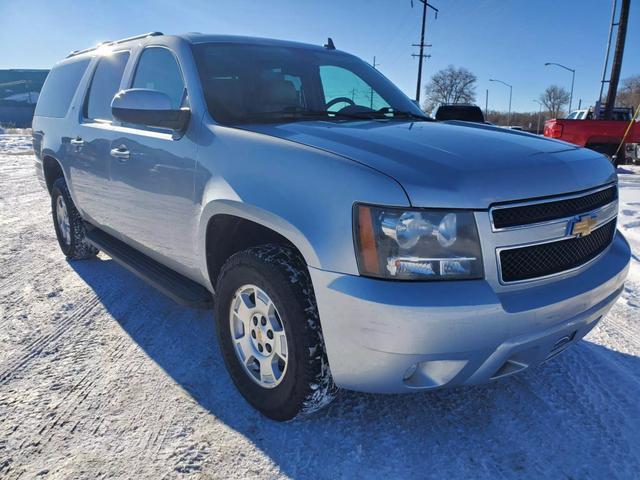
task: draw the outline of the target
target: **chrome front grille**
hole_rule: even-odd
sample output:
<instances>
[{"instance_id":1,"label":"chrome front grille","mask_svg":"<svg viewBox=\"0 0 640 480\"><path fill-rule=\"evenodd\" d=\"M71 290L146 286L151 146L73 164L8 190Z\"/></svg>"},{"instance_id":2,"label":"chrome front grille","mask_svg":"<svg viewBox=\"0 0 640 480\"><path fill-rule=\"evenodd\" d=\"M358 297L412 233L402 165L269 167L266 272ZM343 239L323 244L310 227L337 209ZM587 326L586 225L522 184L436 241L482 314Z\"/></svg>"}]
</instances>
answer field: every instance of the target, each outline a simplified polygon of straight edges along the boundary
<instances>
[{"instance_id":1,"label":"chrome front grille","mask_svg":"<svg viewBox=\"0 0 640 480\"><path fill-rule=\"evenodd\" d=\"M500 253L501 274L503 281L508 282L527 280L533 278L544 277L576 268L590 261L602 253L611 242L615 233L616 220L613 219L586 236L566 239L558 241L511 249L503 250Z\"/></svg>"},{"instance_id":2,"label":"chrome front grille","mask_svg":"<svg viewBox=\"0 0 640 480\"><path fill-rule=\"evenodd\" d=\"M560 219L586 213L609 204L617 200L617 186L609 186L598 190L563 198L559 200L549 199L536 201L515 205L494 206L491 211L494 229L500 229L527 225Z\"/></svg>"},{"instance_id":3,"label":"chrome front grille","mask_svg":"<svg viewBox=\"0 0 640 480\"><path fill-rule=\"evenodd\" d=\"M536 281L580 269L603 253L611 243L615 235L618 206L617 185L608 185L584 192L549 198L493 206L489 211L490 248L495 250L499 283L506 286L519 283Z\"/></svg>"}]
</instances>

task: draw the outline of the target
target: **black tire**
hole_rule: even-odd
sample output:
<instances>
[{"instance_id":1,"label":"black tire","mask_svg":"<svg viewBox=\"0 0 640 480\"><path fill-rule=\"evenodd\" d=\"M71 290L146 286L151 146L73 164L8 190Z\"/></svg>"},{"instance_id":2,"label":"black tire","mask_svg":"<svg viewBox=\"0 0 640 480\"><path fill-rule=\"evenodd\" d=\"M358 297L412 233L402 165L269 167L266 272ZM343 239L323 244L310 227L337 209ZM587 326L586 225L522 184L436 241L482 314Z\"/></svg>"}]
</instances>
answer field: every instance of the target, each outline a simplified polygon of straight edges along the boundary
<instances>
[{"instance_id":1,"label":"black tire","mask_svg":"<svg viewBox=\"0 0 640 480\"><path fill-rule=\"evenodd\" d=\"M98 252L97 249L87 242L85 224L74 204L68 189L65 179L61 177L54 181L51 192L52 212L54 226L59 245L62 251L68 259L72 260L89 259L95 257ZM58 197L62 198L66 207L69 221L69 240L65 240L58 221L57 208Z\"/></svg>"},{"instance_id":2,"label":"black tire","mask_svg":"<svg viewBox=\"0 0 640 480\"><path fill-rule=\"evenodd\" d=\"M309 414L329 404L335 396L336 390L329 368L321 330L320 322L311 280L304 260L292 249L280 245L270 244L241 251L229 258L223 266L217 281L215 314L219 343L224 360L233 382L246 400L255 408L269 418L280 421L290 420L296 417ZM272 300L276 306L287 336L288 362L281 382L273 388L265 388L250 378L236 355L233 344L229 317L232 300L236 291L246 284L252 284L263 290Z\"/></svg>"}]
</instances>

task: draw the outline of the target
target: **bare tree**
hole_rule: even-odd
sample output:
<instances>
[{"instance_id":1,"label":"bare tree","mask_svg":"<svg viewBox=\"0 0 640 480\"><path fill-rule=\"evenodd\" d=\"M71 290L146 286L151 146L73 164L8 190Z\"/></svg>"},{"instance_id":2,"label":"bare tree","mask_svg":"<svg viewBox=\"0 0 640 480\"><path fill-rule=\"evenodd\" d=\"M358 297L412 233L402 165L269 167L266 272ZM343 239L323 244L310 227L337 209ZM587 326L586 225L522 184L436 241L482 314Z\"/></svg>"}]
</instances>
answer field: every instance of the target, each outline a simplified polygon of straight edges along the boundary
<instances>
[{"instance_id":1,"label":"bare tree","mask_svg":"<svg viewBox=\"0 0 640 480\"><path fill-rule=\"evenodd\" d=\"M451 65L444 69L439 71L433 75L430 81L425 87L426 99L424 105L425 112L430 112L438 106L442 104L463 103L471 103L475 102L477 77L471 72L463 67L457 68Z\"/></svg>"},{"instance_id":2,"label":"bare tree","mask_svg":"<svg viewBox=\"0 0 640 480\"><path fill-rule=\"evenodd\" d=\"M551 115L552 118L557 118L559 117L563 106L569 103L570 95L568 91L563 88L556 85L552 85L547 87L543 94L540 95L540 100L545 106Z\"/></svg>"},{"instance_id":3,"label":"bare tree","mask_svg":"<svg viewBox=\"0 0 640 480\"><path fill-rule=\"evenodd\" d=\"M636 75L626 78L622 82L622 87L618 91L617 98L617 102L620 106L637 108L640 103L640 75Z\"/></svg>"}]
</instances>

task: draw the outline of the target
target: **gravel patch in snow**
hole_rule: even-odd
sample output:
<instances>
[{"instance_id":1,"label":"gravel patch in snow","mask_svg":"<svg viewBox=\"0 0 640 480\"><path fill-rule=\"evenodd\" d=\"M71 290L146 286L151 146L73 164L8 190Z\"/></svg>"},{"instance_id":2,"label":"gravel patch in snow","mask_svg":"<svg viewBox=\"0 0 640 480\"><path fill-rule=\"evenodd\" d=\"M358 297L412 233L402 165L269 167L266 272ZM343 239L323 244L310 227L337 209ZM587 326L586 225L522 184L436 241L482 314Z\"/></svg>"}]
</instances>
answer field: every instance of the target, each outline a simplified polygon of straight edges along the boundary
<instances>
[{"instance_id":1,"label":"gravel patch in snow","mask_svg":"<svg viewBox=\"0 0 640 480\"><path fill-rule=\"evenodd\" d=\"M102 254L94 261L67 262L58 249L51 221L48 196L35 179L32 156L0 154L0 478L149 478L286 478L325 479L378 478L622 478L639 478L640 454L640 174L621 174L620 227L628 237L634 252L630 280L620 301L588 338L540 368L489 385L401 396L388 396L341 392L329 407L302 421L280 424L265 419L248 406L232 386L217 349L212 314L179 307Z\"/></svg>"}]
</instances>

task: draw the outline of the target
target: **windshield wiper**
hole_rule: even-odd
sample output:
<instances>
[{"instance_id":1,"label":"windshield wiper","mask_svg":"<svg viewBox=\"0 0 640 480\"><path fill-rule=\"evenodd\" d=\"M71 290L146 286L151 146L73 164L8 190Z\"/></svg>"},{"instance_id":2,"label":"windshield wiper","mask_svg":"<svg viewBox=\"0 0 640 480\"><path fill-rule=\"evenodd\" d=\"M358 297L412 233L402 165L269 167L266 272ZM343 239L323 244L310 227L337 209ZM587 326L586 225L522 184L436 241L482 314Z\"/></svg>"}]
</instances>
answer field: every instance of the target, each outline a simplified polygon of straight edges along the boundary
<instances>
[{"instance_id":1,"label":"windshield wiper","mask_svg":"<svg viewBox=\"0 0 640 480\"><path fill-rule=\"evenodd\" d=\"M300 107L300 108L291 108L281 109L283 110L260 112L254 112L249 115L248 118L286 118L318 117L324 117L334 113L320 110L311 110Z\"/></svg>"},{"instance_id":2,"label":"windshield wiper","mask_svg":"<svg viewBox=\"0 0 640 480\"><path fill-rule=\"evenodd\" d=\"M271 118L275 120L284 118L289 119L320 118L344 118L358 120L389 119L398 118L409 118L424 121L433 121L430 117L406 111L396 110L390 107L385 107L379 110L359 112L346 112L323 110L313 110L300 107L290 107L278 111L258 112L251 114L249 118Z\"/></svg>"},{"instance_id":3,"label":"windshield wiper","mask_svg":"<svg viewBox=\"0 0 640 480\"><path fill-rule=\"evenodd\" d=\"M422 114L417 114L413 112L398 110L392 107L384 107L376 112L384 114L391 114L394 116L391 118L410 118L423 121L436 121L426 115ZM389 118L388 116L384 118Z\"/></svg>"}]
</instances>

